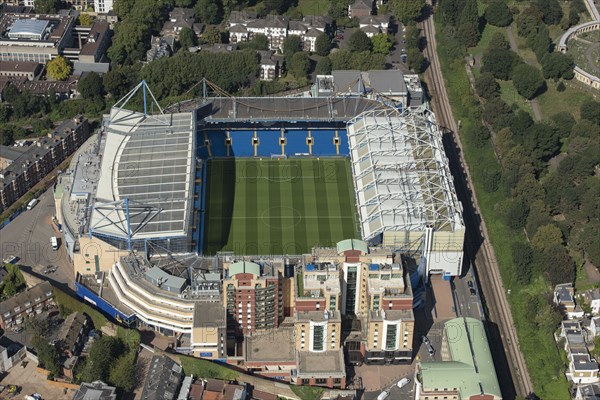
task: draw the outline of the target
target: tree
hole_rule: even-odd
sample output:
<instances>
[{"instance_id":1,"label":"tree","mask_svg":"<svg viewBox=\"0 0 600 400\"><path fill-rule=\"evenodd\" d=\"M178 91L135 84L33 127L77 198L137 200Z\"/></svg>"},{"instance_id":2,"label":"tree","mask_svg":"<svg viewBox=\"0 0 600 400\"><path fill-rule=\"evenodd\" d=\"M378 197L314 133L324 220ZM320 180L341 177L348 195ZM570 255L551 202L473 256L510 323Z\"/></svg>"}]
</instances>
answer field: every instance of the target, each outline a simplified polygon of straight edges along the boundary
<instances>
[{"instance_id":1,"label":"tree","mask_svg":"<svg viewBox=\"0 0 600 400\"><path fill-rule=\"evenodd\" d=\"M288 35L283 42L283 52L286 61L290 61L295 53L302 51L302 41L300 37L296 35Z\"/></svg>"},{"instance_id":2,"label":"tree","mask_svg":"<svg viewBox=\"0 0 600 400\"><path fill-rule=\"evenodd\" d=\"M489 99L496 96L500 95L500 87L493 75L488 72L479 74L481 75L476 79L475 84L475 88L478 95L486 99Z\"/></svg>"},{"instance_id":3,"label":"tree","mask_svg":"<svg viewBox=\"0 0 600 400\"><path fill-rule=\"evenodd\" d=\"M50 77L55 80L66 80L69 76L71 72L71 66L67 60L67 59L61 56L57 56L57 57L47 62L46 69L47 67L47 72Z\"/></svg>"},{"instance_id":4,"label":"tree","mask_svg":"<svg viewBox=\"0 0 600 400\"><path fill-rule=\"evenodd\" d=\"M555 25L559 24L563 16L562 8L557 0L537 0L538 7L543 13L543 22L549 25Z\"/></svg>"},{"instance_id":5,"label":"tree","mask_svg":"<svg viewBox=\"0 0 600 400\"><path fill-rule=\"evenodd\" d=\"M520 60L516 54L510 50L506 49L493 49L485 52L482 58L483 65L481 71L482 72L490 72L496 79L508 80L512 73L514 67Z\"/></svg>"},{"instance_id":6,"label":"tree","mask_svg":"<svg viewBox=\"0 0 600 400\"><path fill-rule=\"evenodd\" d=\"M556 329L559 326L560 322L563 318L559 311L549 304L544 304L535 316L535 321L538 328L541 331L547 334L552 334Z\"/></svg>"},{"instance_id":7,"label":"tree","mask_svg":"<svg viewBox=\"0 0 600 400\"><path fill-rule=\"evenodd\" d=\"M477 0L465 0L464 8L463 8L457 29L459 39L462 44L468 47L472 47L476 46L480 39L479 18L477 7Z\"/></svg>"},{"instance_id":8,"label":"tree","mask_svg":"<svg viewBox=\"0 0 600 400\"><path fill-rule=\"evenodd\" d=\"M572 2L569 9L569 12L567 20L567 24L566 28L568 29L569 27L574 26L578 24L580 19L579 13L577 11L573 6L573 2Z\"/></svg>"},{"instance_id":9,"label":"tree","mask_svg":"<svg viewBox=\"0 0 600 400\"><path fill-rule=\"evenodd\" d=\"M107 381L109 376L110 369L117 357L123 353L124 349L123 343L117 338L109 336L102 336L99 340L94 343L91 348L90 353L86 360L81 377L82 381L91 382L98 380Z\"/></svg>"},{"instance_id":10,"label":"tree","mask_svg":"<svg viewBox=\"0 0 600 400\"><path fill-rule=\"evenodd\" d=\"M187 50L189 48L197 45L197 41L195 33L188 27L183 27L179 33L179 42L182 48Z\"/></svg>"},{"instance_id":11,"label":"tree","mask_svg":"<svg viewBox=\"0 0 600 400\"><path fill-rule=\"evenodd\" d=\"M392 42L390 39L389 35L383 34L378 34L371 37L372 48L374 53L388 55L392 47Z\"/></svg>"},{"instance_id":12,"label":"tree","mask_svg":"<svg viewBox=\"0 0 600 400\"><path fill-rule=\"evenodd\" d=\"M439 3L440 12L441 16L441 20L444 25L457 26L464 6L465 0L447 0Z\"/></svg>"},{"instance_id":13,"label":"tree","mask_svg":"<svg viewBox=\"0 0 600 400\"><path fill-rule=\"evenodd\" d=\"M416 73L420 73L424 71L425 65L425 58L423 54L419 49L415 48L407 48L407 61L408 67Z\"/></svg>"},{"instance_id":14,"label":"tree","mask_svg":"<svg viewBox=\"0 0 600 400\"><path fill-rule=\"evenodd\" d=\"M264 50L268 50L269 45L267 36L263 34L259 33L255 34L252 40L246 42L242 42L238 43L238 47L241 49Z\"/></svg>"},{"instance_id":15,"label":"tree","mask_svg":"<svg viewBox=\"0 0 600 400\"><path fill-rule=\"evenodd\" d=\"M538 30L542 24L542 13L536 4L532 4L522 11L517 18L517 31L520 37L527 37Z\"/></svg>"},{"instance_id":16,"label":"tree","mask_svg":"<svg viewBox=\"0 0 600 400\"><path fill-rule=\"evenodd\" d=\"M582 247L589 259L595 266L600 267L600 223L596 222L585 224L585 226L581 234L580 239Z\"/></svg>"},{"instance_id":17,"label":"tree","mask_svg":"<svg viewBox=\"0 0 600 400\"><path fill-rule=\"evenodd\" d=\"M394 0L391 4L391 8L393 12L396 19L406 25L408 22L417 20L422 14L422 10L425 4L424 0Z\"/></svg>"},{"instance_id":18,"label":"tree","mask_svg":"<svg viewBox=\"0 0 600 400\"><path fill-rule=\"evenodd\" d=\"M118 358L111 368L109 375L109 382L113 385L122 389L128 393L134 387L136 367L135 362L135 349L127 353Z\"/></svg>"},{"instance_id":19,"label":"tree","mask_svg":"<svg viewBox=\"0 0 600 400\"><path fill-rule=\"evenodd\" d=\"M330 58L328 57L323 57L317 62L316 69L316 74L319 75L327 75L331 74L332 68L332 63Z\"/></svg>"},{"instance_id":20,"label":"tree","mask_svg":"<svg viewBox=\"0 0 600 400\"><path fill-rule=\"evenodd\" d=\"M510 120L509 126L514 136L512 136L522 144L524 138L524 134L534 123L533 119L529 113L523 110L518 110L513 116Z\"/></svg>"},{"instance_id":21,"label":"tree","mask_svg":"<svg viewBox=\"0 0 600 400\"><path fill-rule=\"evenodd\" d=\"M559 137L563 138L567 138L570 134L573 126L575 125L576 121L572 114L566 111L562 111L551 116L550 120L551 119L555 128L558 133Z\"/></svg>"},{"instance_id":22,"label":"tree","mask_svg":"<svg viewBox=\"0 0 600 400\"><path fill-rule=\"evenodd\" d=\"M504 33L502 32L495 32L492 36L488 45L488 49L498 49L509 50L510 48L510 44L507 39Z\"/></svg>"},{"instance_id":23,"label":"tree","mask_svg":"<svg viewBox=\"0 0 600 400\"><path fill-rule=\"evenodd\" d=\"M35 0L34 5L34 7L37 13L44 14L55 14L58 8L58 0Z\"/></svg>"},{"instance_id":24,"label":"tree","mask_svg":"<svg viewBox=\"0 0 600 400\"><path fill-rule=\"evenodd\" d=\"M532 32L527 38L527 44L534 52L538 61L541 61L545 55L547 55L551 50L552 42L550 38L549 33L548 27L543 24L536 32Z\"/></svg>"},{"instance_id":25,"label":"tree","mask_svg":"<svg viewBox=\"0 0 600 400\"><path fill-rule=\"evenodd\" d=\"M221 22L223 15L223 8L222 4L220 0L198 0L194 8L194 14L198 19L198 20L207 24L217 24Z\"/></svg>"},{"instance_id":26,"label":"tree","mask_svg":"<svg viewBox=\"0 0 600 400\"><path fill-rule=\"evenodd\" d=\"M525 202L519 201L513 201L510 206L507 216L507 224L509 228L517 230L523 228L525 225L527 217L529 212L529 208Z\"/></svg>"},{"instance_id":27,"label":"tree","mask_svg":"<svg viewBox=\"0 0 600 400\"><path fill-rule=\"evenodd\" d=\"M514 68L512 75L513 83L518 93L526 99L532 99L539 93L544 86L545 82L539 70L531 65L525 64L520 64Z\"/></svg>"},{"instance_id":28,"label":"tree","mask_svg":"<svg viewBox=\"0 0 600 400\"><path fill-rule=\"evenodd\" d=\"M542 254L540 267L544 270L545 275L552 286L562 283L574 282L575 276L575 263L564 246L552 246L545 250Z\"/></svg>"},{"instance_id":29,"label":"tree","mask_svg":"<svg viewBox=\"0 0 600 400\"><path fill-rule=\"evenodd\" d=\"M89 14L85 13L81 13L79 16L79 24L82 26L91 26L93 22L93 17Z\"/></svg>"},{"instance_id":30,"label":"tree","mask_svg":"<svg viewBox=\"0 0 600 400\"><path fill-rule=\"evenodd\" d=\"M596 125L600 125L600 102L594 100L590 98L588 98L581 103L580 110L580 114L582 119L588 120Z\"/></svg>"},{"instance_id":31,"label":"tree","mask_svg":"<svg viewBox=\"0 0 600 400\"><path fill-rule=\"evenodd\" d=\"M558 153L560 149L560 139L558 133L554 127L547 123L537 123L527 129L524 135L523 146L533 157L536 160L548 161L552 157Z\"/></svg>"},{"instance_id":32,"label":"tree","mask_svg":"<svg viewBox=\"0 0 600 400\"><path fill-rule=\"evenodd\" d=\"M482 177L483 187L486 192L491 193L495 192L498 188L500 184L501 178L501 172L499 168L495 168L486 168L482 170Z\"/></svg>"},{"instance_id":33,"label":"tree","mask_svg":"<svg viewBox=\"0 0 600 400\"><path fill-rule=\"evenodd\" d=\"M531 240L532 247L538 251L544 251L550 248L558 246L562 246L564 241L562 232L556 225L552 224L547 224L539 227Z\"/></svg>"},{"instance_id":34,"label":"tree","mask_svg":"<svg viewBox=\"0 0 600 400\"><path fill-rule=\"evenodd\" d=\"M516 278L518 282L525 285L529 283L532 275L533 251L531 247L527 244L519 241L520 242L513 242L511 245L511 253L513 262L515 266L515 270Z\"/></svg>"},{"instance_id":35,"label":"tree","mask_svg":"<svg viewBox=\"0 0 600 400\"><path fill-rule=\"evenodd\" d=\"M485 121L491 124L497 131L508 126L512 117L512 112L509 106L498 96L497 96L490 99L485 103L483 113L483 117Z\"/></svg>"},{"instance_id":36,"label":"tree","mask_svg":"<svg viewBox=\"0 0 600 400\"><path fill-rule=\"evenodd\" d=\"M217 27L213 26L208 26L202 34L201 37L203 43L211 45L222 43L223 37L222 33Z\"/></svg>"},{"instance_id":37,"label":"tree","mask_svg":"<svg viewBox=\"0 0 600 400\"><path fill-rule=\"evenodd\" d=\"M500 27L504 27L510 25L512 21L512 14L510 10L504 1L499 0L495 0L486 7L485 13L485 18L487 22L494 26Z\"/></svg>"},{"instance_id":38,"label":"tree","mask_svg":"<svg viewBox=\"0 0 600 400\"><path fill-rule=\"evenodd\" d=\"M296 79L300 79L305 78L310 68L310 61L307 52L296 52L292 57L291 61L288 65L289 70Z\"/></svg>"},{"instance_id":39,"label":"tree","mask_svg":"<svg viewBox=\"0 0 600 400\"><path fill-rule=\"evenodd\" d=\"M365 32L358 30L352 34L348 40L348 46L351 52L356 52L371 51L371 41L368 37Z\"/></svg>"},{"instance_id":40,"label":"tree","mask_svg":"<svg viewBox=\"0 0 600 400\"><path fill-rule=\"evenodd\" d=\"M536 200L531 204L529 213L527 218L526 229L529 238L533 237L540 227L549 224L551 221L548 211L542 199Z\"/></svg>"},{"instance_id":41,"label":"tree","mask_svg":"<svg viewBox=\"0 0 600 400\"><path fill-rule=\"evenodd\" d=\"M39 362L46 369L54 376L57 376L60 372L60 367L58 359L58 355L54 346L49 344L47 340L41 336L37 335L32 339L32 345L36 350Z\"/></svg>"},{"instance_id":42,"label":"tree","mask_svg":"<svg viewBox=\"0 0 600 400\"><path fill-rule=\"evenodd\" d=\"M103 86L103 80L96 72L91 72L79 80L77 87L79 92L84 99L98 98L102 97L104 93Z\"/></svg>"},{"instance_id":43,"label":"tree","mask_svg":"<svg viewBox=\"0 0 600 400\"><path fill-rule=\"evenodd\" d=\"M317 54L321 56L325 56L328 55L331 49L331 44L332 46L331 40L327 34L323 32L317 38L315 44L315 49Z\"/></svg>"},{"instance_id":44,"label":"tree","mask_svg":"<svg viewBox=\"0 0 600 400\"><path fill-rule=\"evenodd\" d=\"M574 75L573 70L574 64L573 59L570 55L560 52L553 52L545 55L544 56L541 61L543 75L545 79L557 79L561 78L568 79L572 79Z\"/></svg>"},{"instance_id":45,"label":"tree","mask_svg":"<svg viewBox=\"0 0 600 400\"><path fill-rule=\"evenodd\" d=\"M121 98L139 82L139 72L140 64L136 64L132 66L126 66L115 68L103 75L103 79L104 91L116 98Z\"/></svg>"}]
</instances>

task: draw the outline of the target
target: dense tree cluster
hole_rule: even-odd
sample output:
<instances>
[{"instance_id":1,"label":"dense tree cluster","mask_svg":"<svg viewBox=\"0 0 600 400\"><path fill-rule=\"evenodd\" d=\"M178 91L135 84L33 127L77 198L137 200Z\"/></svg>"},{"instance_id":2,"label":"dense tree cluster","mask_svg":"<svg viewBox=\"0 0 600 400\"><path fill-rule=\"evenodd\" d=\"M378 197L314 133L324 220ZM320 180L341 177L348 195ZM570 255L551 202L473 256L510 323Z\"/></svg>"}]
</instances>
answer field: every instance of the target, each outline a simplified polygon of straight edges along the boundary
<instances>
[{"instance_id":1,"label":"dense tree cluster","mask_svg":"<svg viewBox=\"0 0 600 400\"><path fill-rule=\"evenodd\" d=\"M385 65L385 56L381 54L373 54L368 51L360 52L353 52L343 49L335 52L329 55L332 65L332 70L337 70L339 69L344 70L353 69L365 71L372 69L383 69Z\"/></svg>"},{"instance_id":2,"label":"dense tree cluster","mask_svg":"<svg viewBox=\"0 0 600 400\"><path fill-rule=\"evenodd\" d=\"M486 21L492 25L500 27L504 27L510 25L512 21L512 14L510 10L504 1L498 0L493 0L486 8L485 13L485 17Z\"/></svg>"},{"instance_id":3,"label":"dense tree cluster","mask_svg":"<svg viewBox=\"0 0 600 400\"><path fill-rule=\"evenodd\" d=\"M108 336L103 336L93 344L82 368L79 376L79 380L85 382L92 382L97 380L101 380L117 387L123 390L128 391L132 389L135 382L135 372L136 348L123 342L120 338Z\"/></svg>"},{"instance_id":4,"label":"dense tree cluster","mask_svg":"<svg viewBox=\"0 0 600 400\"><path fill-rule=\"evenodd\" d=\"M476 0L447 0L440 3L439 9L441 14L441 20L444 26L444 31L445 35L451 38L464 47L471 47L477 44L481 36L480 28L481 29Z\"/></svg>"}]
</instances>

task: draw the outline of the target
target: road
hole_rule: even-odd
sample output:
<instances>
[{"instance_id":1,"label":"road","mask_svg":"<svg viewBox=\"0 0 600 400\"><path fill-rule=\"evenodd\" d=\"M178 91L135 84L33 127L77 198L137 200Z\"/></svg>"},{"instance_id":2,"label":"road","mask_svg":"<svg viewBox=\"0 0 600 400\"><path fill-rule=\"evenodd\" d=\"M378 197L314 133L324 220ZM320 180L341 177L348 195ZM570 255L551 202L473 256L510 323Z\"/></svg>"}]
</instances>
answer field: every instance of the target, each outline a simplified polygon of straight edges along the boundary
<instances>
[{"instance_id":1,"label":"road","mask_svg":"<svg viewBox=\"0 0 600 400\"><path fill-rule=\"evenodd\" d=\"M55 214L54 198L52 188L50 188L39 197L40 202L31 210L25 211L12 221L5 227L0 230L0 261L10 256L17 256L19 259L17 263L25 267L24 270L33 272L43 276L42 271L49 265L58 266L56 272L46 275L49 280L73 287L73 268L60 238L61 236L51 219ZM53 235L59 237L60 248L56 251L52 250L50 240Z\"/></svg>"},{"instance_id":2,"label":"road","mask_svg":"<svg viewBox=\"0 0 600 400\"><path fill-rule=\"evenodd\" d=\"M505 398L513 398L517 394L524 396L533 391L533 386L520 348L513 320L502 283L494 251L489 242L486 225L482 219L469 171L463 158L464 154L449 102L436 50L435 27L432 14L420 24L427 42L425 53L430 65L426 72L426 78L429 90L433 94L432 105L444 133L451 170L453 174L458 196L463 205L466 228L466 254L472 261L472 265L476 268L483 297L489 310L488 320L492 329L488 331L490 347L495 357L497 375ZM495 338L494 323L498 326L499 340ZM504 365L504 354L509 365Z\"/></svg>"}]
</instances>

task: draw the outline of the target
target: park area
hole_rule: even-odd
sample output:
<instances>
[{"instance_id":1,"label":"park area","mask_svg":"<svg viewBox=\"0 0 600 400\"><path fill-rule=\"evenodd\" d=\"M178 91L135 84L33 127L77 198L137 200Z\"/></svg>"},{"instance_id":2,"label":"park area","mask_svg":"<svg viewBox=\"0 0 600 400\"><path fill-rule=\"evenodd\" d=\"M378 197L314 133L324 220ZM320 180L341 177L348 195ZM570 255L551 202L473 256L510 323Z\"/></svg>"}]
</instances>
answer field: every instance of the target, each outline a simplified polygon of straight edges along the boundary
<instances>
[{"instance_id":1,"label":"park area","mask_svg":"<svg viewBox=\"0 0 600 400\"><path fill-rule=\"evenodd\" d=\"M203 246L205 254L213 254L219 251L233 251L237 254L265 255L270 254L302 254L309 251L314 245L332 246L340 240L357 237L357 227L352 178L348 160L344 158L293 158L289 159L213 159L208 162Z\"/></svg>"}]
</instances>

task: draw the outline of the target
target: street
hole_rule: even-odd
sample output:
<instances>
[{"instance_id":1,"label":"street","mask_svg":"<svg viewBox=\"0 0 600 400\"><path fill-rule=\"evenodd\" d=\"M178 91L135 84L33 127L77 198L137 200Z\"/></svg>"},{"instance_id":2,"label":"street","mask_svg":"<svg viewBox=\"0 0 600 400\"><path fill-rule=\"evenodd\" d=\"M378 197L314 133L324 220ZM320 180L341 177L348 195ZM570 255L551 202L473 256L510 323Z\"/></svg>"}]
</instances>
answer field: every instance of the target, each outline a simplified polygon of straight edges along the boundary
<instances>
[{"instance_id":1,"label":"street","mask_svg":"<svg viewBox=\"0 0 600 400\"><path fill-rule=\"evenodd\" d=\"M41 278L46 277L46 279L61 284L69 285L73 289L74 278L70 260L67 255L56 225L52 223L52 218L55 214L55 208L52 187L39 197L39 203L33 209L25 211L6 226L0 230L0 259L4 260L11 256L19 257L17 264L24 266L23 271L35 273ZM50 239L53 235L59 238L59 247L56 251L52 249ZM48 274L43 273L49 264L57 267L56 271Z\"/></svg>"}]
</instances>

